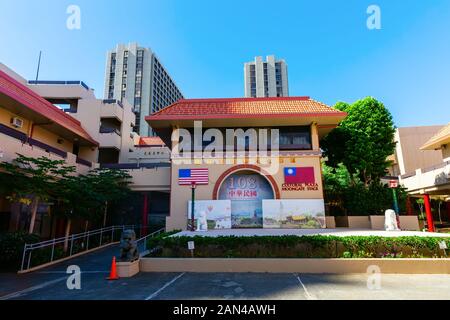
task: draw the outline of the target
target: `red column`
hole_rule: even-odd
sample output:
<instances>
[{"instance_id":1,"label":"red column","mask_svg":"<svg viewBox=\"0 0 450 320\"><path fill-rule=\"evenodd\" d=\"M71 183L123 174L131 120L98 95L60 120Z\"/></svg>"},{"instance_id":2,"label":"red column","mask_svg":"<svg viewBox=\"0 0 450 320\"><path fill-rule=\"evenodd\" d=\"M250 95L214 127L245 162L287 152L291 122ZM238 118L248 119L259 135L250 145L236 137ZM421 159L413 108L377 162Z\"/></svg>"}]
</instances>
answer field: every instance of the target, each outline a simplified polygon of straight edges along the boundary
<instances>
[{"instance_id":1,"label":"red column","mask_svg":"<svg viewBox=\"0 0 450 320\"><path fill-rule=\"evenodd\" d=\"M145 192L143 201L142 218L142 223L143 229L141 233L143 235L147 235L148 217L148 194L146 193Z\"/></svg>"},{"instance_id":2,"label":"red column","mask_svg":"<svg viewBox=\"0 0 450 320\"><path fill-rule=\"evenodd\" d=\"M424 202L426 214L427 222L428 226L428 230L429 232L433 232L435 231L433 218L431 209L430 198L428 194L425 194L423 198L424 198Z\"/></svg>"}]
</instances>

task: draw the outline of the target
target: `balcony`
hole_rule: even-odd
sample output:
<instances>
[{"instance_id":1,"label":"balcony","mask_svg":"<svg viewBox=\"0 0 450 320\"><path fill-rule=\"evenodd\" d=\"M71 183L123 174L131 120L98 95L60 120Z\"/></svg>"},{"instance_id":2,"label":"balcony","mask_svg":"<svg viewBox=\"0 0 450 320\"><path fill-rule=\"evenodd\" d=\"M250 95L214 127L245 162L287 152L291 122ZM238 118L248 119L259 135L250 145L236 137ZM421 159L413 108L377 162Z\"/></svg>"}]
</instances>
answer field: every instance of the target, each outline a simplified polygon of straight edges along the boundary
<instances>
[{"instance_id":1,"label":"balcony","mask_svg":"<svg viewBox=\"0 0 450 320\"><path fill-rule=\"evenodd\" d=\"M101 127L99 132L100 132L98 139L99 144L101 148L114 148L118 150L122 149L121 148L121 134L119 130L115 128L113 128Z\"/></svg>"},{"instance_id":2,"label":"balcony","mask_svg":"<svg viewBox=\"0 0 450 320\"><path fill-rule=\"evenodd\" d=\"M407 188L408 192L414 194L433 193L434 191L438 191L444 189L450 189L450 161L447 161L440 164L429 167L422 169L418 169L414 172L410 173L400 176L400 182L403 186Z\"/></svg>"},{"instance_id":3,"label":"balcony","mask_svg":"<svg viewBox=\"0 0 450 320\"><path fill-rule=\"evenodd\" d=\"M123 112L124 114L123 106L121 102L116 100L103 100L102 103L100 112L100 116L103 118L115 118L119 120L119 121L123 121Z\"/></svg>"}]
</instances>

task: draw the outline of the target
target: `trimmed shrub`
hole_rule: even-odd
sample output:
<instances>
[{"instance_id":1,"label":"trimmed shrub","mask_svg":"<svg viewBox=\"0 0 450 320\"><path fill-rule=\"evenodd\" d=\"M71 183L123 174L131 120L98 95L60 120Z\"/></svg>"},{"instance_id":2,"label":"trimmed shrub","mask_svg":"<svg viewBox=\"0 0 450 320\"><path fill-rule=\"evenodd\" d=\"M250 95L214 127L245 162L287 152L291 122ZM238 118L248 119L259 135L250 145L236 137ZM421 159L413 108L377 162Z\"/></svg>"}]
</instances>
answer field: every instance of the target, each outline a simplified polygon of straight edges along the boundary
<instances>
[{"instance_id":1,"label":"trimmed shrub","mask_svg":"<svg viewBox=\"0 0 450 320\"><path fill-rule=\"evenodd\" d=\"M147 248L152 248L150 256L157 257L191 257L191 253L187 247L187 241L195 241L194 257L259 258L400 258L439 257L444 256L444 252L439 249L439 241L446 241L450 247L450 238L420 237L411 236L399 237L357 236L348 236L344 237L320 235L304 236L270 236L238 237L233 236L219 237L204 237L200 236L190 237L170 237L164 235L149 239Z\"/></svg>"},{"instance_id":2,"label":"trimmed shrub","mask_svg":"<svg viewBox=\"0 0 450 320\"><path fill-rule=\"evenodd\" d=\"M29 234L25 232L20 231L18 232L9 232L0 234L0 269L3 271L17 271L22 259L23 249L25 243L35 243L40 241L39 236L33 234Z\"/></svg>"}]
</instances>

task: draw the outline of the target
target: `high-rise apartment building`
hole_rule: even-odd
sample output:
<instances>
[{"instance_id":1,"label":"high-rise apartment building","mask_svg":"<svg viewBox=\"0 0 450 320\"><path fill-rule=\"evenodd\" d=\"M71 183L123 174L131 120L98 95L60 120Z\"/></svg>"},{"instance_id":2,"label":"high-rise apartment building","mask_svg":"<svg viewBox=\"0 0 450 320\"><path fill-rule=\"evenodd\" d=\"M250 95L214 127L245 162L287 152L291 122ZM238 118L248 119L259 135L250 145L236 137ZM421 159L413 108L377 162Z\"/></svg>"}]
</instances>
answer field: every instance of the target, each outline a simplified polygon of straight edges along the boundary
<instances>
[{"instance_id":1,"label":"high-rise apartment building","mask_svg":"<svg viewBox=\"0 0 450 320\"><path fill-rule=\"evenodd\" d=\"M183 98L183 95L170 76L153 52L148 48L139 47L137 43L131 43L129 44L119 44L112 50L107 53L107 57L105 75L104 98L107 99L125 100L133 106L136 117L136 124L134 131L143 136L152 136L153 132L146 122L145 117Z\"/></svg>"},{"instance_id":2,"label":"high-rise apartment building","mask_svg":"<svg viewBox=\"0 0 450 320\"><path fill-rule=\"evenodd\" d=\"M288 86L287 63L283 60L276 60L274 55L266 56L266 61L263 61L261 56L256 57L253 62L244 63L245 97L284 97L289 96Z\"/></svg>"}]
</instances>

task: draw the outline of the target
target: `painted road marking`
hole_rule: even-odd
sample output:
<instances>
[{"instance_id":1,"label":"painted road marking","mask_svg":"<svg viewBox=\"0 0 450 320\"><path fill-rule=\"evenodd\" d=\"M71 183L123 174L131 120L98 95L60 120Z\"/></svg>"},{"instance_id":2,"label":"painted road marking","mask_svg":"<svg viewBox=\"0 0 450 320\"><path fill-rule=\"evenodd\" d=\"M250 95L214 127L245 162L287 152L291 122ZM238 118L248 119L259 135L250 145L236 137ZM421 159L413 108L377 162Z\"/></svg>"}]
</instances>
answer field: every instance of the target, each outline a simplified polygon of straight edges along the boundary
<instances>
[{"instance_id":1,"label":"painted road marking","mask_svg":"<svg viewBox=\"0 0 450 320\"><path fill-rule=\"evenodd\" d=\"M166 288L172 284L177 280L182 277L185 273L185 271L174 278L170 281L166 283L166 284L146 298L144 299L146 300L150 300L157 296L160 293Z\"/></svg>"},{"instance_id":2,"label":"painted road marking","mask_svg":"<svg viewBox=\"0 0 450 320\"><path fill-rule=\"evenodd\" d=\"M11 293L7 295L0 297L0 300L6 300L19 297L27 293L28 293L47 287L51 285L62 281L67 280L67 277L63 277L54 280L48 281L43 283L26 289Z\"/></svg>"},{"instance_id":3,"label":"painted road marking","mask_svg":"<svg viewBox=\"0 0 450 320\"><path fill-rule=\"evenodd\" d=\"M304 291L306 299L309 300L317 300L317 298L313 295L311 295L308 291L306 287L302 281L300 277L301 276L296 275L297 279L302 287Z\"/></svg>"},{"instance_id":4,"label":"painted road marking","mask_svg":"<svg viewBox=\"0 0 450 320\"><path fill-rule=\"evenodd\" d=\"M44 271L40 272L35 272L38 274L67 274L67 272L65 271ZM91 274L104 273L108 273L111 271L106 270L104 271L82 271L79 273L84 274Z\"/></svg>"}]
</instances>

